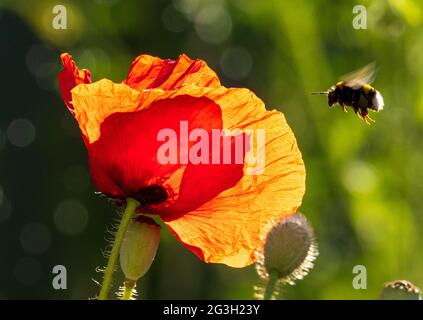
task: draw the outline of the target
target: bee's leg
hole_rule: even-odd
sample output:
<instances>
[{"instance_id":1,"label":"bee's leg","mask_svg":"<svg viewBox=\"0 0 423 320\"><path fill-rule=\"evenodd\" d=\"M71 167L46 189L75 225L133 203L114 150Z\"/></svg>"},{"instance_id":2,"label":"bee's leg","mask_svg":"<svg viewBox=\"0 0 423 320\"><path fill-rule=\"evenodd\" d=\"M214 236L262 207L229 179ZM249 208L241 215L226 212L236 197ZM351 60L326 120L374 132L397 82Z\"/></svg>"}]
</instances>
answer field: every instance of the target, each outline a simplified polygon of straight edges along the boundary
<instances>
[{"instance_id":1,"label":"bee's leg","mask_svg":"<svg viewBox=\"0 0 423 320\"><path fill-rule=\"evenodd\" d=\"M363 108L360 108L359 111L361 119L362 119L367 123L365 124L369 124L368 120L367 119L367 110Z\"/></svg>"},{"instance_id":2,"label":"bee's leg","mask_svg":"<svg viewBox=\"0 0 423 320\"><path fill-rule=\"evenodd\" d=\"M360 119L363 119L362 116L361 112L359 108L356 103L352 103L354 104L352 106L355 113Z\"/></svg>"},{"instance_id":3,"label":"bee's leg","mask_svg":"<svg viewBox=\"0 0 423 320\"><path fill-rule=\"evenodd\" d=\"M359 104L359 100L360 94L359 96L358 92L355 92L352 97L352 102L351 100L352 107L356 115L361 119L362 119L362 116L360 112L359 112L360 110L358 104Z\"/></svg>"},{"instance_id":4,"label":"bee's leg","mask_svg":"<svg viewBox=\"0 0 423 320\"><path fill-rule=\"evenodd\" d=\"M360 113L362 117L363 120L368 124L374 123L376 121L374 120L368 115L368 111L367 108L360 108Z\"/></svg>"},{"instance_id":5,"label":"bee's leg","mask_svg":"<svg viewBox=\"0 0 423 320\"><path fill-rule=\"evenodd\" d=\"M366 123L370 124L373 123L377 122L368 115L366 117Z\"/></svg>"},{"instance_id":6,"label":"bee's leg","mask_svg":"<svg viewBox=\"0 0 423 320\"><path fill-rule=\"evenodd\" d=\"M371 123L370 121L369 123L367 116L362 119L364 120L366 124L370 125Z\"/></svg>"},{"instance_id":7,"label":"bee's leg","mask_svg":"<svg viewBox=\"0 0 423 320\"><path fill-rule=\"evenodd\" d=\"M366 115L368 120L372 123L376 122L375 121L375 120L371 118L368 114L368 110L371 109L371 103L369 99L368 104L366 111L367 115Z\"/></svg>"},{"instance_id":8,"label":"bee's leg","mask_svg":"<svg viewBox=\"0 0 423 320\"><path fill-rule=\"evenodd\" d=\"M340 105L344 112L347 112L347 107L341 102L339 102Z\"/></svg>"}]
</instances>

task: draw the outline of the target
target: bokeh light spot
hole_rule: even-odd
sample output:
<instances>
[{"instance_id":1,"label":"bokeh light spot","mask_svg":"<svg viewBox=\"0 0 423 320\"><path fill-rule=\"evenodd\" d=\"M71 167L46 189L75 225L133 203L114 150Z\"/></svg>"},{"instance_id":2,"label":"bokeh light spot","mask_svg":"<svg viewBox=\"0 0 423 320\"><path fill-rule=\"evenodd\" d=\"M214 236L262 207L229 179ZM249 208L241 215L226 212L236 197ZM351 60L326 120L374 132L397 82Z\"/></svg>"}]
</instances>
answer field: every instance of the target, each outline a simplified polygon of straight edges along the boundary
<instances>
[{"instance_id":1,"label":"bokeh light spot","mask_svg":"<svg viewBox=\"0 0 423 320\"><path fill-rule=\"evenodd\" d=\"M376 176L375 172L373 168L367 164L361 161L352 161L345 168L342 176L342 180L344 185L350 192L357 193L363 193L363 194L371 192L374 188L376 184Z\"/></svg>"},{"instance_id":2,"label":"bokeh light spot","mask_svg":"<svg viewBox=\"0 0 423 320\"><path fill-rule=\"evenodd\" d=\"M228 78L235 80L241 80L245 78L250 72L252 67L252 58L249 52L245 48L241 47L230 47L225 50L222 55L220 61L220 65L223 72Z\"/></svg>"},{"instance_id":3,"label":"bokeh light spot","mask_svg":"<svg viewBox=\"0 0 423 320\"><path fill-rule=\"evenodd\" d=\"M32 46L28 51L26 55L26 64L30 72L37 77L47 77L53 74L57 71L57 61L58 61L56 53L48 47L42 44L38 44Z\"/></svg>"},{"instance_id":4,"label":"bokeh light spot","mask_svg":"<svg viewBox=\"0 0 423 320\"><path fill-rule=\"evenodd\" d=\"M173 0L173 4L175 8L179 11L183 13L188 17L194 17L195 12L197 12L200 6L200 0Z\"/></svg>"},{"instance_id":5,"label":"bokeh light spot","mask_svg":"<svg viewBox=\"0 0 423 320\"><path fill-rule=\"evenodd\" d=\"M162 22L165 28L170 31L176 33L184 31L188 26L188 22L183 14L176 10L175 10L174 6L169 6L163 11L162 16Z\"/></svg>"},{"instance_id":6,"label":"bokeh light spot","mask_svg":"<svg viewBox=\"0 0 423 320\"><path fill-rule=\"evenodd\" d=\"M30 145L34 141L36 134L36 130L33 124L29 120L25 119L16 119L12 121L7 129L7 135L9 139L10 143L18 147L26 147Z\"/></svg>"},{"instance_id":7,"label":"bokeh light spot","mask_svg":"<svg viewBox=\"0 0 423 320\"><path fill-rule=\"evenodd\" d=\"M75 54L75 59L79 62L77 63L90 71L92 75L95 75L100 78L105 77L109 75L111 71L111 63L109 55L105 51L100 48L86 48L80 52Z\"/></svg>"},{"instance_id":8,"label":"bokeh light spot","mask_svg":"<svg viewBox=\"0 0 423 320\"><path fill-rule=\"evenodd\" d=\"M201 9L197 15L195 22L195 26L198 36L204 41L208 43L214 44L218 44L223 42L230 36L232 29L232 20L229 14L226 9L222 6L213 4L215 5L208 5Z\"/></svg>"},{"instance_id":9,"label":"bokeh light spot","mask_svg":"<svg viewBox=\"0 0 423 320\"><path fill-rule=\"evenodd\" d=\"M81 202L74 200L63 200L58 206L54 214L54 221L57 228L59 232L68 235L76 235L80 233L87 227L88 223L88 212L85 206Z\"/></svg>"},{"instance_id":10,"label":"bokeh light spot","mask_svg":"<svg viewBox=\"0 0 423 320\"><path fill-rule=\"evenodd\" d=\"M20 239L21 244L25 251L31 254L40 254L46 251L50 247L51 241L51 237L50 232L48 228L42 224L38 223L33 223L27 225L21 230Z\"/></svg>"}]
</instances>

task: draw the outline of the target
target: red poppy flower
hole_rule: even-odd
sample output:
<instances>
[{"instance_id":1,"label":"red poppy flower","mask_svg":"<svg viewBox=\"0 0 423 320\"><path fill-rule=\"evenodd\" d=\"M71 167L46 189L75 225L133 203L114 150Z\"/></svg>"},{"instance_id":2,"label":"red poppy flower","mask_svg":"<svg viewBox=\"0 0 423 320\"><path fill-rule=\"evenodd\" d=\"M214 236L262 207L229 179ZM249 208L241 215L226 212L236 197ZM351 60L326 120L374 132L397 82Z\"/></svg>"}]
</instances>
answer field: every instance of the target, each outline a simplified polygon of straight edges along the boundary
<instances>
[{"instance_id":1,"label":"red poppy flower","mask_svg":"<svg viewBox=\"0 0 423 320\"><path fill-rule=\"evenodd\" d=\"M270 219L280 219L295 212L300 205L305 188L305 168L293 134L286 122L283 114L277 111L267 111L262 101L249 90L240 88L226 88L220 84L219 77L201 60L192 60L183 54L176 60L164 60L147 55L141 55L135 59L130 68L127 78L119 84L106 79L92 83L88 70L79 70L69 54L60 55L64 68L58 78L64 101L78 122L88 153L90 170L94 182L101 192L115 199L135 198L141 202L137 212L158 215L183 244L205 262L222 263L235 267L242 267L254 262L256 250L260 243L260 235ZM233 136L223 134L204 143L213 151L199 162L191 161L190 156L197 151L200 132L212 137L216 129L223 130L240 130ZM175 133L177 144L175 162L170 161L163 163L158 157L165 142L159 138L163 129ZM251 163L235 161L239 155L242 160L260 153L266 161L251 168ZM256 133L262 129L265 134L263 144L254 143ZM246 141L240 155L236 140L240 137ZM229 162L224 160L225 152L230 154ZM195 138L186 140L187 132ZM225 144L225 139L230 139L229 144Z\"/></svg>"}]
</instances>

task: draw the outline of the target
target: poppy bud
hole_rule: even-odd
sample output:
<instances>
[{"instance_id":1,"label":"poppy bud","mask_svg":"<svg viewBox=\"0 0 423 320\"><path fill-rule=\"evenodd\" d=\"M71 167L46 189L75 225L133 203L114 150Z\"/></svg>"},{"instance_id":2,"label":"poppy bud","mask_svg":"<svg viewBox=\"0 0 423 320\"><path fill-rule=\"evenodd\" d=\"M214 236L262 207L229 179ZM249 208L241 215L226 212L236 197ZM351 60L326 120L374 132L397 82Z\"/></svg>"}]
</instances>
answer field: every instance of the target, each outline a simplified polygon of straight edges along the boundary
<instances>
[{"instance_id":1,"label":"poppy bud","mask_svg":"<svg viewBox=\"0 0 423 320\"><path fill-rule=\"evenodd\" d=\"M295 280L303 278L313 266L313 262L318 254L317 246L315 241L314 232L311 226L304 216L300 214L295 214L273 225L270 229L270 231L265 234L263 246L257 257L257 263L256 265L258 274L264 279L270 281L277 281L277 285L287 283L293 285Z\"/></svg>"},{"instance_id":2,"label":"poppy bud","mask_svg":"<svg viewBox=\"0 0 423 320\"><path fill-rule=\"evenodd\" d=\"M126 281L135 282L144 275L149 269L155 257L160 239L160 231L161 227L155 223L153 219L144 216L140 216L132 220L129 224L120 249L120 265L122 270L126 277Z\"/></svg>"},{"instance_id":3,"label":"poppy bud","mask_svg":"<svg viewBox=\"0 0 423 320\"><path fill-rule=\"evenodd\" d=\"M381 299L384 300L422 300L420 293L420 289L412 284L412 283L406 280L399 280L391 282L385 283L384 288L381 294Z\"/></svg>"}]
</instances>

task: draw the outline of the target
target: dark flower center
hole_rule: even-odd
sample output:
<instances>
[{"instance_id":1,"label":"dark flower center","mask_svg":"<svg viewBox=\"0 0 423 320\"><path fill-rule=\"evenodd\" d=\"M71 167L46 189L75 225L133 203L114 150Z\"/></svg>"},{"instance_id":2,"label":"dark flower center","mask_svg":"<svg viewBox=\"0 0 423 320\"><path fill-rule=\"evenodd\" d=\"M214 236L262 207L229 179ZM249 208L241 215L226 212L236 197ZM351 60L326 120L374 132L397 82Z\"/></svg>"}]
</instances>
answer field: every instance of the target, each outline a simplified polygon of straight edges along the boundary
<instances>
[{"instance_id":1,"label":"dark flower center","mask_svg":"<svg viewBox=\"0 0 423 320\"><path fill-rule=\"evenodd\" d=\"M148 186L141 189L134 194L133 198L134 198L139 201L141 205L156 205L162 203L168 199L168 194L164 187L159 185L154 184L149 186Z\"/></svg>"}]
</instances>

